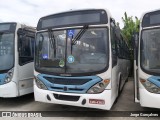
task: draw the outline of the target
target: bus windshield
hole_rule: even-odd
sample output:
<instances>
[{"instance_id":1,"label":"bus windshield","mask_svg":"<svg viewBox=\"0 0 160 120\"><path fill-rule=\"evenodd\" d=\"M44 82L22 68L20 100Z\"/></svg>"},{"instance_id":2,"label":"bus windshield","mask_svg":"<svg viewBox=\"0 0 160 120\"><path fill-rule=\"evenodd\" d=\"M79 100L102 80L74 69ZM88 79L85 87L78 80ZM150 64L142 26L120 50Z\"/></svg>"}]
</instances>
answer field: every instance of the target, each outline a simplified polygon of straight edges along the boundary
<instances>
[{"instance_id":1,"label":"bus windshield","mask_svg":"<svg viewBox=\"0 0 160 120\"><path fill-rule=\"evenodd\" d=\"M79 29L62 30L52 31L52 33L47 31L45 32L41 32L37 33L36 44L36 58L35 63L37 71L38 70L60 74L69 73L67 74L71 74L78 73L76 74L87 73L91 73L101 71L105 69L107 67L108 63L109 54L108 47L108 29L106 28L87 28L83 34L78 38L80 39L75 39L83 28L81 29L77 28Z\"/></svg>"},{"instance_id":2,"label":"bus windshield","mask_svg":"<svg viewBox=\"0 0 160 120\"><path fill-rule=\"evenodd\" d=\"M13 53L14 49L13 51L14 45L14 34L12 33L2 33L1 31L0 36L0 61L1 59L0 66L0 71L5 70L11 69L13 66L14 57L13 59L14 51Z\"/></svg>"},{"instance_id":3,"label":"bus windshield","mask_svg":"<svg viewBox=\"0 0 160 120\"><path fill-rule=\"evenodd\" d=\"M141 65L143 69L149 72L160 73L160 46L159 48L160 44L160 29L156 29L158 28L155 29L151 29L145 30L142 32L141 49Z\"/></svg>"}]
</instances>

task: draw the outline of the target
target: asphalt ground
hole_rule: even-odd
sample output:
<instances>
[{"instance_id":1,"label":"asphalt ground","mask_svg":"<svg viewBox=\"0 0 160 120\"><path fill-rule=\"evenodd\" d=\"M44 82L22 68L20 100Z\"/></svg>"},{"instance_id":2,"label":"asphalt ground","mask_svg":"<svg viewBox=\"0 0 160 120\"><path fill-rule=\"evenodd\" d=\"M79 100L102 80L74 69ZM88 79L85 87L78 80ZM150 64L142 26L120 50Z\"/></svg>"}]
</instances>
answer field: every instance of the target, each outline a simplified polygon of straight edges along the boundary
<instances>
[{"instance_id":1,"label":"asphalt ground","mask_svg":"<svg viewBox=\"0 0 160 120\"><path fill-rule=\"evenodd\" d=\"M152 118L145 117L130 117L132 113L136 116L138 114L141 116L140 114L146 114L154 113L154 111L160 113L160 109L151 108L147 108L141 107L139 103L135 103L134 101L134 97L133 80L131 77L128 82L127 81L117 101L112 107L110 111L106 111L95 109L88 108L78 107L63 105L52 104L37 102L34 101L34 94L31 94L15 98L0 98L0 110L1 112L8 111L16 112L22 114L28 112L32 114L33 113L40 113L37 115L42 115L43 117L47 117L48 120L51 119L56 119L54 120L61 119L66 120L77 119L75 120L81 119L88 120L93 119L104 119L121 120L121 119L125 120L130 119L130 120L135 119L139 119L139 118L143 120L149 119L149 120ZM37 119L32 117L34 116L30 116L30 118L22 116L24 120L25 119ZM15 117L13 118L8 118L11 119L22 119L19 117ZM155 119L159 120L160 116L156 117L155 117L151 119ZM7 117L1 117L0 119L7 119ZM40 118L43 119L45 118Z\"/></svg>"}]
</instances>

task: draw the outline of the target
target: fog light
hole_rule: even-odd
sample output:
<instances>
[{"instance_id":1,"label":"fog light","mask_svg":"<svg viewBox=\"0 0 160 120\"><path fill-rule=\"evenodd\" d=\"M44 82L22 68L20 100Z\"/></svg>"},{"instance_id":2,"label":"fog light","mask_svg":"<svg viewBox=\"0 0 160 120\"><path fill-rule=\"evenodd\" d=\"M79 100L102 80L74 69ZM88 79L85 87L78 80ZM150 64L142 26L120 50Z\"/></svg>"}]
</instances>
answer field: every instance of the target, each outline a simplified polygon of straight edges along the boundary
<instances>
[{"instance_id":1,"label":"fog light","mask_svg":"<svg viewBox=\"0 0 160 120\"><path fill-rule=\"evenodd\" d=\"M82 104L83 105L87 104L86 103L86 99L83 99Z\"/></svg>"},{"instance_id":2,"label":"fog light","mask_svg":"<svg viewBox=\"0 0 160 120\"><path fill-rule=\"evenodd\" d=\"M47 98L50 102L51 100L51 99L49 95L47 95Z\"/></svg>"}]
</instances>

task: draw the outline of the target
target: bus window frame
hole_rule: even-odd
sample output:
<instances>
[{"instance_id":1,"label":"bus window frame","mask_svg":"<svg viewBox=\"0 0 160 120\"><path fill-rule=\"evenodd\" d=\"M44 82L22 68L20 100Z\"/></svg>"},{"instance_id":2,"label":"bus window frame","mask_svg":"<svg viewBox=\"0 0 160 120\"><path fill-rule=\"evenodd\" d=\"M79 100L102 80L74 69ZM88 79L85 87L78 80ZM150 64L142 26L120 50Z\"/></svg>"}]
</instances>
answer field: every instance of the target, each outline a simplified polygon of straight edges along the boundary
<instances>
[{"instance_id":1,"label":"bus window frame","mask_svg":"<svg viewBox=\"0 0 160 120\"><path fill-rule=\"evenodd\" d=\"M6 73L7 72L13 68L14 68L15 64L15 43L16 37L15 39L16 35L16 30L14 31L5 31L2 33L13 33L13 40L14 38L13 43L13 65L10 69L4 70L0 70L1 75L2 73ZM16 26L17 28L17 25Z\"/></svg>"},{"instance_id":2,"label":"bus window frame","mask_svg":"<svg viewBox=\"0 0 160 120\"><path fill-rule=\"evenodd\" d=\"M91 28L106 28L106 31L108 31L107 41L108 47L107 46L107 51L106 51L108 55L108 59L107 57L108 61L107 59L108 62L106 66L103 70L97 72L93 72L81 73L55 73L51 72L38 69L37 68L35 65L35 71L38 71L36 72L47 74L61 76L63 74L68 74L72 76L89 76L97 74L100 74L107 71L109 69L110 57L110 49L111 49L109 44L110 40L109 37L110 31L108 26L102 26L104 27L100 26L95 26L97 27L93 26L88 27ZM42 31L37 31L35 39L36 43L35 41L35 48L37 47L36 45L37 39L36 41L37 37L37 33L47 32L47 29ZM64 30L77 29L81 29L81 28L73 26L74 27L69 28L59 29L57 30ZM36 49L35 49L35 53L36 53ZM36 63L35 59L34 62ZM54 32L54 27L53 30Z\"/></svg>"},{"instance_id":3,"label":"bus window frame","mask_svg":"<svg viewBox=\"0 0 160 120\"><path fill-rule=\"evenodd\" d=\"M34 61L34 58L35 54L34 56L35 52L35 36L32 36L25 33L30 32L31 32L35 34L35 32L27 30L24 30L22 29L21 33L18 33L18 30L17 32L18 36L17 34L18 38L18 43L17 41L18 45L18 62L20 66L22 66L26 64L30 63ZM29 40L31 43L33 39L34 43L33 48L34 49L33 54L32 52L33 56L26 56L26 58L30 58L32 60L26 60L26 62L21 62L20 58L21 60L23 56L21 56L21 52L22 52L20 48L22 47L19 45L23 43L20 43L21 39L20 40L20 35L22 35L22 40L26 39L26 38L23 37L27 37L27 39L30 39L32 40ZM21 29L20 27L19 30Z\"/></svg>"},{"instance_id":4,"label":"bus window frame","mask_svg":"<svg viewBox=\"0 0 160 120\"><path fill-rule=\"evenodd\" d=\"M160 73L152 72L145 69L143 67L141 63L142 63L142 52L141 54L142 48L142 44L141 46L142 39L142 35L143 31L148 30L156 29L160 29L160 27L153 27L151 28L142 29L141 32L140 36L141 34L140 39L138 42L139 42L139 48L140 52L139 50L140 56L140 64L139 62L141 70L146 73L150 75L152 75L159 76L160 74ZM143 27L142 26L142 28L143 28Z\"/></svg>"}]
</instances>

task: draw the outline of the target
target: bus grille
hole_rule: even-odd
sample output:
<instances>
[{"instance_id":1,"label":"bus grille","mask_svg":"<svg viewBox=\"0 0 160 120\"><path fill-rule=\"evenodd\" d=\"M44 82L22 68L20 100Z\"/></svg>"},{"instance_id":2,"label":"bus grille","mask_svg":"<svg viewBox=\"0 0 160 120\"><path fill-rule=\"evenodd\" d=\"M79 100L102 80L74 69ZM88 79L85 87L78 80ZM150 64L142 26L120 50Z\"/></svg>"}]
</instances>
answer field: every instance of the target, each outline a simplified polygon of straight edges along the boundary
<instances>
[{"instance_id":1,"label":"bus grille","mask_svg":"<svg viewBox=\"0 0 160 120\"><path fill-rule=\"evenodd\" d=\"M72 101L78 101L80 97L81 96L77 96L63 95L57 94L53 94L55 98L55 99L59 100Z\"/></svg>"},{"instance_id":2,"label":"bus grille","mask_svg":"<svg viewBox=\"0 0 160 120\"><path fill-rule=\"evenodd\" d=\"M50 82L55 84L68 85L82 85L92 80L93 79L77 79L67 78L69 79L63 78L57 78L47 77L43 77Z\"/></svg>"}]
</instances>

